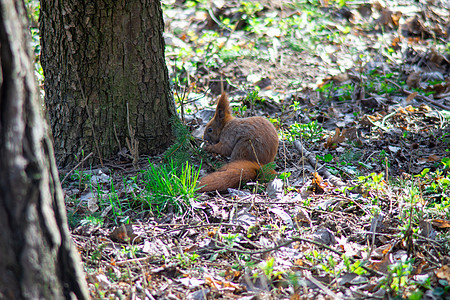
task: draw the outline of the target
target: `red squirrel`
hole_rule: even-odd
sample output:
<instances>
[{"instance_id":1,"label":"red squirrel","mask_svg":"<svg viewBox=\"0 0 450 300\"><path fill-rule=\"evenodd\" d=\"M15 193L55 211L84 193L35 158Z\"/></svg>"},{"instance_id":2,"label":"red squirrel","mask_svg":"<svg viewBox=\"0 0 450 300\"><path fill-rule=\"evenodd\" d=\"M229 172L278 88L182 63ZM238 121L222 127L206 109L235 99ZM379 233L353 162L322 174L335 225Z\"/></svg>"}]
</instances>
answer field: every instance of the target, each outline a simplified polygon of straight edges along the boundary
<instances>
[{"instance_id":1,"label":"red squirrel","mask_svg":"<svg viewBox=\"0 0 450 300\"><path fill-rule=\"evenodd\" d=\"M278 136L275 127L267 119L258 116L245 118L236 118L232 116L227 95L224 91L219 98L214 117L207 124L204 133L204 138L208 143L205 147L206 151L219 154L225 157L231 157L231 162L225 165L217 171L207 175L200 179L199 184L200 188L199 192L220 191L224 191L228 188L237 188L240 184L256 179L258 171L260 167L273 161L277 153L278 147Z\"/></svg>"}]
</instances>

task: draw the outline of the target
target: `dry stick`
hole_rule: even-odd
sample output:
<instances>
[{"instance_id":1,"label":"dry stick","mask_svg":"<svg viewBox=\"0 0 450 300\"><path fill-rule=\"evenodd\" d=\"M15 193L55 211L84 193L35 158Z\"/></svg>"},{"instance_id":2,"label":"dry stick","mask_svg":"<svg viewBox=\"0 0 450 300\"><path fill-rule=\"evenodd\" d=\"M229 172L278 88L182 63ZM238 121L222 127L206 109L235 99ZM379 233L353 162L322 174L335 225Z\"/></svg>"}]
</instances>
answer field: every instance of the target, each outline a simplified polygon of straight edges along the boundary
<instances>
[{"instance_id":1,"label":"dry stick","mask_svg":"<svg viewBox=\"0 0 450 300\"><path fill-rule=\"evenodd\" d=\"M138 168L139 150L138 151L139 141L135 139L135 131L132 127L130 123L129 116L129 109L128 102L126 103L127 111L127 119L128 131L130 136L130 140L126 139L127 144L132 157L132 160L133 166L136 170Z\"/></svg>"},{"instance_id":2,"label":"dry stick","mask_svg":"<svg viewBox=\"0 0 450 300\"><path fill-rule=\"evenodd\" d=\"M303 155L308 159L308 163L316 170L316 168L319 165L315 158L313 154L304 148L300 141L296 140L295 139L294 144L295 148ZM338 187L342 187L346 185L343 181L337 177L331 174L326 168L322 168L322 166L321 165L319 169L318 167L317 169L321 170L321 172L325 178L329 179L330 182L334 185Z\"/></svg>"},{"instance_id":3,"label":"dry stick","mask_svg":"<svg viewBox=\"0 0 450 300\"><path fill-rule=\"evenodd\" d=\"M255 251L244 251L236 249L225 247L223 247L223 249L234 252L251 255L262 254L277 250L283 247L285 247L297 241L301 241L317 245L337 254L341 256L344 254L344 253L334 249L322 243L309 239L298 237L292 237L292 238L283 243L268 249L261 250ZM362 265L361 268L362 268L373 275L384 276L384 274L378 271L369 268ZM353 264L357 261L351 257L349 257L349 259Z\"/></svg>"},{"instance_id":4,"label":"dry stick","mask_svg":"<svg viewBox=\"0 0 450 300\"><path fill-rule=\"evenodd\" d=\"M384 125L387 120L388 119L393 116L397 113L397 110L394 111L387 115L383 118L380 126L376 125L375 126L379 127L385 131L389 131L388 130ZM368 118L369 120L371 119L369 118ZM373 122L372 124L374 124Z\"/></svg>"},{"instance_id":5,"label":"dry stick","mask_svg":"<svg viewBox=\"0 0 450 300\"><path fill-rule=\"evenodd\" d=\"M321 289L329 296L333 299L342 299L341 297L336 294L332 291L326 286L318 280L311 276L307 274L306 275L305 277Z\"/></svg>"},{"instance_id":6,"label":"dry stick","mask_svg":"<svg viewBox=\"0 0 450 300\"><path fill-rule=\"evenodd\" d=\"M163 232L150 237L155 238L160 236L165 235L171 232L181 231L191 229L206 227L224 226L227 227L241 227L241 224L225 223L212 223L206 224L190 225L180 223L176 224L157 224L152 226L157 227L163 227L163 228L176 226L180 226L180 228L171 229L167 229ZM413 234L417 239L422 239L435 245L441 247L442 245L437 241L417 234ZM269 202L272 204L291 204L294 202ZM375 232L376 235L388 236L392 236L392 234L387 234ZM373 231L359 231L359 233L373 234ZM86 239L86 237L81 236L77 236L77 238L82 239ZM255 203L253 202L243 202L248 204ZM324 211L320 211L318 212L329 213ZM317 244L321 246L323 245L317 242ZM331 249L332 252L336 250ZM231 202L237 202L236 200ZM263 203L269 203L268 201ZM307 207L303 208L311 209ZM224 199L227 200L229 199Z\"/></svg>"},{"instance_id":7,"label":"dry stick","mask_svg":"<svg viewBox=\"0 0 450 300\"><path fill-rule=\"evenodd\" d=\"M430 103L441 108L446 110L450 110L450 107L442 104L431 99L425 96L419 94L415 97L423 101L429 102ZM410 95L414 93L403 88L399 85L393 81L388 79L384 79L388 82L392 84L402 91L404 93L408 95Z\"/></svg>"},{"instance_id":8,"label":"dry stick","mask_svg":"<svg viewBox=\"0 0 450 300\"><path fill-rule=\"evenodd\" d=\"M144 269L141 263L141 262L136 256L134 252L131 252L132 257L133 255L134 262L136 262L138 266L139 271L140 270L143 277L143 278L147 277L145 275ZM125 239L127 242L129 247L131 248L131 245L130 238L127 233L127 231L124 224L122 223L121 227L125 234ZM131 272L129 264L125 264L129 272L130 275L131 273ZM145 289L146 287L147 289L147 283L145 279L143 283Z\"/></svg>"},{"instance_id":9,"label":"dry stick","mask_svg":"<svg viewBox=\"0 0 450 300\"><path fill-rule=\"evenodd\" d=\"M305 184L305 158L303 150L304 150L304 148L302 145L301 149L302 166L303 170L302 171L302 183ZM302 137L304 136L300 135L301 146L302 144L303 145Z\"/></svg>"},{"instance_id":10,"label":"dry stick","mask_svg":"<svg viewBox=\"0 0 450 300\"><path fill-rule=\"evenodd\" d=\"M434 240L427 238L421 236L413 233L413 236L418 239L420 238L424 239L429 242L435 251L435 253L439 253L440 251L435 247L438 246L442 248L440 249L443 249L442 245L438 244L438 242ZM432 261L428 259L427 260L429 263L439 267L441 266L439 258L434 255L427 249L425 247L419 246L424 251L431 257L435 260L433 261ZM437 242L437 246L436 244Z\"/></svg>"},{"instance_id":11,"label":"dry stick","mask_svg":"<svg viewBox=\"0 0 450 300\"><path fill-rule=\"evenodd\" d=\"M287 155L286 142L283 142L284 161L284 170L288 169L287 168ZM283 176L283 180L286 188L289 184L289 180L288 176ZM284 136L284 132L282 130L281 132L283 133L283 137Z\"/></svg>"},{"instance_id":12,"label":"dry stick","mask_svg":"<svg viewBox=\"0 0 450 300\"><path fill-rule=\"evenodd\" d=\"M119 151L123 150L122 149L120 141L118 137L115 124L113 124L113 129L116 140L118 143L119 147Z\"/></svg>"},{"instance_id":13,"label":"dry stick","mask_svg":"<svg viewBox=\"0 0 450 300\"><path fill-rule=\"evenodd\" d=\"M261 167L262 167L259 161L258 157L256 153L256 151L254 147L251 139L249 139L250 144L252 148L252 150L255 156L257 163L261 169Z\"/></svg>"},{"instance_id":14,"label":"dry stick","mask_svg":"<svg viewBox=\"0 0 450 300\"><path fill-rule=\"evenodd\" d=\"M440 99L450 97L450 93L444 93L446 94L441 94L436 96L436 98Z\"/></svg>"},{"instance_id":15,"label":"dry stick","mask_svg":"<svg viewBox=\"0 0 450 300\"><path fill-rule=\"evenodd\" d=\"M373 251L375 242L376 232L377 227L378 223L378 219L379 218L375 217L375 221L372 233L372 241L369 253L369 255L371 255Z\"/></svg>"},{"instance_id":16,"label":"dry stick","mask_svg":"<svg viewBox=\"0 0 450 300\"><path fill-rule=\"evenodd\" d=\"M389 198L390 203L389 204L390 209L389 210L390 214L392 212L393 200L393 198L391 192L390 186L387 184L388 193L391 194ZM385 161L386 177L386 181L388 184L389 180L389 174L388 163L388 159L389 158L385 157Z\"/></svg>"},{"instance_id":17,"label":"dry stick","mask_svg":"<svg viewBox=\"0 0 450 300\"><path fill-rule=\"evenodd\" d=\"M366 210L363 206L354 199L351 198L343 195L335 195L335 197L343 199L349 202L354 204L359 208L365 213L368 215L373 215L370 211Z\"/></svg>"},{"instance_id":18,"label":"dry stick","mask_svg":"<svg viewBox=\"0 0 450 300\"><path fill-rule=\"evenodd\" d=\"M181 231L191 229L206 227L222 226L226 226L230 227L235 226L241 226L240 224L224 223L209 223L211 224L191 225L179 225L183 227L167 230L166 230L163 232L150 237L153 238L157 238L157 237L165 235L171 232ZM167 224L167 226L170 226L174 224L172 224ZM159 227L162 225L158 226Z\"/></svg>"},{"instance_id":19,"label":"dry stick","mask_svg":"<svg viewBox=\"0 0 450 300\"><path fill-rule=\"evenodd\" d=\"M238 190L242 189L241 188L242 182L243 171L245 170L241 169L240 172L239 185Z\"/></svg>"},{"instance_id":20,"label":"dry stick","mask_svg":"<svg viewBox=\"0 0 450 300\"><path fill-rule=\"evenodd\" d=\"M93 155L93 152L90 153L85 157L74 167L67 173L61 182L62 185L64 182L70 174L89 158L89 157Z\"/></svg>"}]
</instances>

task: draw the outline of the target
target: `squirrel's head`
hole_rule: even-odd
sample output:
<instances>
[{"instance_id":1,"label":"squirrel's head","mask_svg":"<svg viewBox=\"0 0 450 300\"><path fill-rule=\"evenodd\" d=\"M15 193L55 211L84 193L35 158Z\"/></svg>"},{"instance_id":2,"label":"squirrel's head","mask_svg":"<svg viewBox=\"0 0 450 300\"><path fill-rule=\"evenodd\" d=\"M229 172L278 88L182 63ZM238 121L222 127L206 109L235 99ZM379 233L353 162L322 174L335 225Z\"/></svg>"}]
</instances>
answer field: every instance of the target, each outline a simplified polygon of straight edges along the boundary
<instances>
[{"instance_id":1,"label":"squirrel's head","mask_svg":"<svg viewBox=\"0 0 450 300\"><path fill-rule=\"evenodd\" d=\"M219 142L221 133L224 127L227 123L233 119L230 109L229 104L228 97L224 91L219 98L214 117L208 122L205 128L204 135L204 139L210 143L215 144Z\"/></svg>"}]
</instances>

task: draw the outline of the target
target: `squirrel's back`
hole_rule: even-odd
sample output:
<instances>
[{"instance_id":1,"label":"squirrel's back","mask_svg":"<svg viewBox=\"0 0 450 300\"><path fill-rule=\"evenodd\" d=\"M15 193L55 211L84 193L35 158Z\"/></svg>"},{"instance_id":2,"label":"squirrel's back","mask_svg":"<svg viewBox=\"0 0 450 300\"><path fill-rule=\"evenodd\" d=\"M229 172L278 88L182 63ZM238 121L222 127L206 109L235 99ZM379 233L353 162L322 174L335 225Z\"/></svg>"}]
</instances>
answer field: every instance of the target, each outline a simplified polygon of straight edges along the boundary
<instances>
[{"instance_id":1,"label":"squirrel's back","mask_svg":"<svg viewBox=\"0 0 450 300\"><path fill-rule=\"evenodd\" d=\"M250 117L248 118L236 118L227 123L223 129L220 139L222 141L229 141L234 144L234 145L231 155L231 161L240 160L249 160L254 162L258 162L263 165L273 161L277 153L278 147L278 136L275 127L266 119L262 117Z\"/></svg>"}]
</instances>

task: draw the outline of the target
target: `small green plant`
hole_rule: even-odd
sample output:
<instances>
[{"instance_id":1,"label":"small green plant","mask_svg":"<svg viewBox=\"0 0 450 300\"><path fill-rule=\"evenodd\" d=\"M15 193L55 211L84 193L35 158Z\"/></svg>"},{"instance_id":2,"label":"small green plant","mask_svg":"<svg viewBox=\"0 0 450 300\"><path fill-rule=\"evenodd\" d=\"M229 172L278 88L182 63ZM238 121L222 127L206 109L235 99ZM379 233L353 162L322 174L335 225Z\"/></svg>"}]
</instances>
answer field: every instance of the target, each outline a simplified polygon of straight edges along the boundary
<instances>
[{"instance_id":1,"label":"small green plant","mask_svg":"<svg viewBox=\"0 0 450 300\"><path fill-rule=\"evenodd\" d=\"M343 263L346 269L346 272L353 273L360 275L366 274L367 272L366 270L361 267L365 264L364 263L362 260L357 260L353 263L351 263L350 259L347 255L343 254L342 259L343 257Z\"/></svg>"},{"instance_id":2,"label":"small green plant","mask_svg":"<svg viewBox=\"0 0 450 300\"><path fill-rule=\"evenodd\" d=\"M121 253L127 257L129 259L131 259L136 258L136 254L141 251L140 247L136 245L128 245L126 246L122 246Z\"/></svg>"},{"instance_id":3,"label":"small green plant","mask_svg":"<svg viewBox=\"0 0 450 300\"><path fill-rule=\"evenodd\" d=\"M90 187L91 187L91 182L92 174L90 173L84 172L80 170L76 169L70 177L71 180L74 181L78 181L78 187L80 191L80 192Z\"/></svg>"},{"instance_id":4,"label":"small green plant","mask_svg":"<svg viewBox=\"0 0 450 300\"><path fill-rule=\"evenodd\" d=\"M102 244L100 244L97 249L96 249L92 252L91 257L92 261L97 262L101 260L103 252L106 247L106 244L104 243Z\"/></svg>"},{"instance_id":5,"label":"small green plant","mask_svg":"<svg viewBox=\"0 0 450 300\"><path fill-rule=\"evenodd\" d=\"M172 160L179 164L189 159L192 153L196 153L197 147L193 147L192 143L194 139L189 130L177 117L174 117L169 120L172 126L172 130L175 137L175 141L173 145L169 147L164 154L164 160Z\"/></svg>"},{"instance_id":6,"label":"small green plant","mask_svg":"<svg viewBox=\"0 0 450 300\"><path fill-rule=\"evenodd\" d=\"M110 184L111 190L108 196L109 203L112 209L111 210L113 214L114 218L114 222L122 224L128 224L129 223L129 219L125 214L126 211L129 207L128 208L123 204L116 191L115 188L112 178L111 177L111 182Z\"/></svg>"},{"instance_id":7,"label":"small green plant","mask_svg":"<svg viewBox=\"0 0 450 300\"><path fill-rule=\"evenodd\" d=\"M298 111L300 108L300 103L297 101L293 101L293 104L288 107L292 108L295 112Z\"/></svg>"},{"instance_id":8,"label":"small green plant","mask_svg":"<svg viewBox=\"0 0 450 300\"><path fill-rule=\"evenodd\" d=\"M385 289L390 295L396 296L401 294L401 290L407 287L410 283L408 277L411 273L413 269L412 261L408 261L404 262L400 261L387 267L388 272L387 276L381 279L381 288Z\"/></svg>"},{"instance_id":9,"label":"small green plant","mask_svg":"<svg viewBox=\"0 0 450 300\"><path fill-rule=\"evenodd\" d=\"M333 81L331 81L325 84L320 86L317 90L317 91L326 95L327 95L328 98L333 88Z\"/></svg>"},{"instance_id":10,"label":"small green plant","mask_svg":"<svg viewBox=\"0 0 450 300\"><path fill-rule=\"evenodd\" d=\"M450 158L448 157L444 157L441 161L441 162L444 166L443 171L448 173L449 171L450 173Z\"/></svg>"},{"instance_id":11,"label":"small green plant","mask_svg":"<svg viewBox=\"0 0 450 300\"><path fill-rule=\"evenodd\" d=\"M197 260L200 256L194 252L193 253L189 253L185 252L187 253L178 253L175 258L180 264L181 265L186 268L191 266L197 264Z\"/></svg>"},{"instance_id":12,"label":"small green plant","mask_svg":"<svg viewBox=\"0 0 450 300\"><path fill-rule=\"evenodd\" d=\"M228 233L227 235L223 235L222 238L224 240L225 244L225 246L229 248L232 248L236 245L234 244L240 240L240 234L238 233L234 234Z\"/></svg>"},{"instance_id":13,"label":"small green plant","mask_svg":"<svg viewBox=\"0 0 450 300\"><path fill-rule=\"evenodd\" d=\"M319 126L317 121L312 121L312 122L305 124L293 123L289 128L289 130L286 135L288 140L288 141L292 142L297 139L301 136L304 140L311 142L316 142L322 139L323 135L323 129L320 125Z\"/></svg>"},{"instance_id":14,"label":"small green plant","mask_svg":"<svg viewBox=\"0 0 450 300\"><path fill-rule=\"evenodd\" d=\"M276 128L280 126L281 122L280 118L275 118L275 119L273 118L269 118L269 120Z\"/></svg>"},{"instance_id":15,"label":"small green plant","mask_svg":"<svg viewBox=\"0 0 450 300\"><path fill-rule=\"evenodd\" d=\"M281 275L285 273L284 271L275 271L275 267L274 269L275 264L275 260L273 257L259 264L259 268L262 270L269 281L269 282L273 282L279 279L280 279Z\"/></svg>"},{"instance_id":16,"label":"small green plant","mask_svg":"<svg viewBox=\"0 0 450 300\"><path fill-rule=\"evenodd\" d=\"M72 229L78 226L83 218L83 217L78 210L70 211L69 209L67 213L68 224L71 229ZM78 201L77 201L78 203L80 202Z\"/></svg>"},{"instance_id":17,"label":"small green plant","mask_svg":"<svg viewBox=\"0 0 450 300\"><path fill-rule=\"evenodd\" d=\"M92 215L88 215L90 216L86 216L80 221L80 225L84 226L86 225L99 226L99 227L103 226L104 222L104 221L101 217Z\"/></svg>"},{"instance_id":18,"label":"small green plant","mask_svg":"<svg viewBox=\"0 0 450 300\"><path fill-rule=\"evenodd\" d=\"M259 87L256 87L254 90L248 93L244 100L247 101L251 102L253 105L257 103L257 102L261 102L265 100L259 96Z\"/></svg>"},{"instance_id":19,"label":"small green plant","mask_svg":"<svg viewBox=\"0 0 450 300\"><path fill-rule=\"evenodd\" d=\"M267 164L262 166L260 170L258 172L258 176L257 174L258 181L263 182L268 182L276 178L276 172L273 170L276 168L276 164L273 162Z\"/></svg>"},{"instance_id":20,"label":"small green plant","mask_svg":"<svg viewBox=\"0 0 450 300\"><path fill-rule=\"evenodd\" d=\"M320 253L316 250L312 250L312 251L305 253L305 258L313 264L315 265L319 262L322 262L326 257L321 251Z\"/></svg>"},{"instance_id":21,"label":"small green plant","mask_svg":"<svg viewBox=\"0 0 450 300\"><path fill-rule=\"evenodd\" d=\"M197 169L187 162L179 166L177 166L172 160L167 164L162 164L158 166L154 166L150 161L150 168L144 172L144 179L147 192L151 193L147 199L149 207L158 213L160 212L169 205L172 205L177 212L184 212L190 204L189 203L190 199L194 199L196 197L197 183L201 166Z\"/></svg>"},{"instance_id":22,"label":"small green plant","mask_svg":"<svg viewBox=\"0 0 450 300\"><path fill-rule=\"evenodd\" d=\"M328 153L329 154L324 155L326 156L321 156L317 155L316 158L324 162L324 163L328 163L332 161L333 160L333 156L332 155Z\"/></svg>"},{"instance_id":23,"label":"small green plant","mask_svg":"<svg viewBox=\"0 0 450 300\"><path fill-rule=\"evenodd\" d=\"M446 144L450 143L450 133L446 132L444 132L441 137L437 138L443 143L448 143Z\"/></svg>"},{"instance_id":24,"label":"small green plant","mask_svg":"<svg viewBox=\"0 0 450 300\"><path fill-rule=\"evenodd\" d=\"M244 117L247 110L247 106L245 105L233 105L232 108L233 112L237 115L241 117Z\"/></svg>"},{"instance_id":25,"label":"small green plant","mask_svg":"<svg viewBox=\"0 0 450 300\"><path fill-rule=\"evenodd\" d=\"M341 268L337 268L337 263L332 255L329 255L327 258L326 262L321 263L320 265L324 271L330 274L336 278L339 277L339 276L342 271L342 269Z\"/></svg>"},{"instance_id":26,"label":"small green plant","mask_svg":"<svg viewBox=\"0 0 450 300\"><path fill-rule=\"evenodd\" d=\"M283 172L278 174L278 178L280 178L283 182L284 189L285 193L287 193L292 190L295 190L295 188L291 186L290 187L289 181L289 177L292 175L291 172Z\"/></svg>"},{"instance_id":27,"label":"small green plant","mask_svg":"<svg viewBox=\"0 0 450 300\"><path fill-rule=\"evenodd\" d=\"M344 101L351 100L353 92L354 92L355 88L356 87L352 84L344 84L342 85L334 88L335 93L334 96L340 101Z\"/></svg>"},{"instance_id":28,"label":"small green plant","mask_svg":"<svg viewBox=\"0 0 450 300\"><path fill-rule=\"evenodd\" d=\"M380 192L386 187L386 183L384 179L384 174L382 173L371 173L370 175L366 176L359 176L357 180L366 189L366 193L370 193L374 191L375 191L376 194L374 195L377 200L379 197Z\"/></svg>"},{"instance_id":29,"label":"small green plant","mask_svg":"<svg viewBox=\"0 0 450 300\"><path fill-rule=\"evenodd\" d=\"M241 1L241 5L239 9L244 15L243 18L251 18L258 12L264 9L263 5L262 4L258 2L248 1Z\"/></svg>"},{"instance_id":30,"label":"small green plant","mask_svg":"<svg viewBox=\"0 0 450 300\"><path fill-rule=\"evenodd\" d=\"M280 179L283 179L281 180L285 181L291 176L291 172L284 172L282 173L281 173L278 175Z\"/></svg>"},{"instance_id":31,"label":"small green plant","mask_svg":"<svg viewBox=\"0 0 450 300\"><path fill-rule=\"evenodd\" d=\"M446 157L441 160L441 164L443 165L443 168L438 168L433 172L428 168L423 169L420 173L414 176L416 179L417 185L420 189L420 195L424 198L423 202L430 204L439 212L444 212L450 218L450 171L450 159Z\"/></svg>"}]
</instances>

